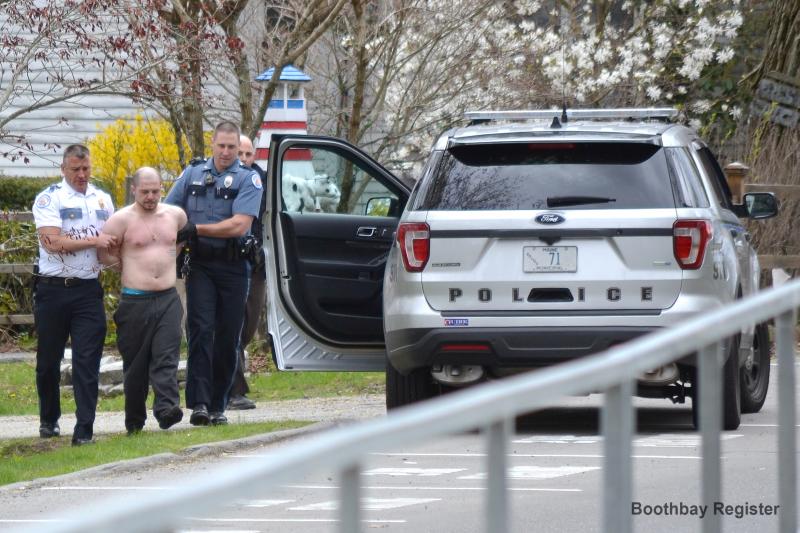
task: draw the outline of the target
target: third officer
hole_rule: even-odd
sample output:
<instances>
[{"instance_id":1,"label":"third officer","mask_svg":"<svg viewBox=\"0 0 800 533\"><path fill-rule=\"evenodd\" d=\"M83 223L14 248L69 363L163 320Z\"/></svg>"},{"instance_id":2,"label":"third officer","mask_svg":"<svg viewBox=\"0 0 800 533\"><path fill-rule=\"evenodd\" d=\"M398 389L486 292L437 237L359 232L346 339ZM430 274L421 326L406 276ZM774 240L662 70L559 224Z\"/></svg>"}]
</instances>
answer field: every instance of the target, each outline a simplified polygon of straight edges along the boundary
<instances>
[{"instance_id":1,"label":"third officer","mask_svg":"<svg viewBox=\"0 0 800 533\"><path fill-rule=\"evenodd\" d=\"M186 281L188 353L187 370L186 405L193 411L189 422L194 425L227 424L224 412L237 363L237 354L250 275L249 252L245 244L254 217L258 215L263 186L258 173L242 165L238 158L240 131L236 124L224 120L216 126L212 138L212 158L207 161L193 163L185 169L167 196L166 203L182 207L187 212L188 224L178 232L178 242L187 241L190 259Z\"/></svg>"}]
</instances>

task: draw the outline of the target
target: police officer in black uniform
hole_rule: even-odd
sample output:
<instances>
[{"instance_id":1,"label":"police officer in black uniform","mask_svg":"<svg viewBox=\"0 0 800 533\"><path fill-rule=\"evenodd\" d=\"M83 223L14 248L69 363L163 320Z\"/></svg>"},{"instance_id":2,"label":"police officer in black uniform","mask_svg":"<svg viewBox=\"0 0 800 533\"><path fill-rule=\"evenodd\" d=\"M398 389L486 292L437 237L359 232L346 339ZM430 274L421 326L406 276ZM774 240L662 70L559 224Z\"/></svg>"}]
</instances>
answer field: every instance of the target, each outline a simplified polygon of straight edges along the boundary
<instances>
[{"instance_id":1,"label":"police officer in black uniform","mask_svg":"<svg viewBox=\"0 0 800 533\"><path fill-rule=\"evenodd\" d=\"M245 316L238 353L238 363L227 407L230 410L239 410L254 409L257 405L246 396L250 390L244 375L245 370L245 362L244 349L253 338L260 322L261 313L265 305L266 283L265 255L263 248L263 216L266 205L266 194L262 194L261 202L258 216L254 219L251 232L255 240L256 249L254 250L250 283L245 310ZM246 135L240 135L239 159L246 166L258 172L263 182L265 178L264 171L255 162L255 150L252 142Z\"/></svg>"},{"instance_id":2,"label":"police officer in black uniform","mask_svg":"<svg viewBox=\"0 0 800 533\"><path fill-rule=\"evenodd\" d=\"M190 420L192 425L227 424L224 413L237 363L237 354L251 269L249 260L253 240L248 238L253 219L258 215L263 187L259 173L242 165L238 158L240 130L235 123L224 121L217 125L212 136L212 158L204 162L195 162L185 169L167 196L166 203L180 206L186 211L189 222L178 234L178 241L188 242L189 260L186 281L188 349L186 399L187 407L193 410Z\"/></svg>"}]
</instances>

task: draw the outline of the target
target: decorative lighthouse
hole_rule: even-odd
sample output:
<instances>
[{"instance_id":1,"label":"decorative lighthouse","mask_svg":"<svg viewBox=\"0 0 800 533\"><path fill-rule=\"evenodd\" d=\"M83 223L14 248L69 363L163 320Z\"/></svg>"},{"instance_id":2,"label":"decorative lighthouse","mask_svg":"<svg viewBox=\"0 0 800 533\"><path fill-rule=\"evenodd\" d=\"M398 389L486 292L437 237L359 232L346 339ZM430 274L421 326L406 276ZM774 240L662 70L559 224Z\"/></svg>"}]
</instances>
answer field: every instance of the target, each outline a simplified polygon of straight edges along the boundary
<instances>
[{"instance_id":1,"label":"decorative lighthouse","mask_svg":"<svg viewBox=\"0 0 800 533\"><path fill-rule=\"evenodd\" d=\"M307 134L307 124L308 118L303 84L312 80L309 76L291 64L283 68L279 80L281 82L268 106L256 140L256 161L262 168L267 169L271 137L273 133ZM287 153L284 159L284 171L296 177L313 178L314 174L310 151L305 149L294 149ZM274 72L274 68L270 68L255 78L259 81L270 81Z\"/></svg>"}]
</instances>

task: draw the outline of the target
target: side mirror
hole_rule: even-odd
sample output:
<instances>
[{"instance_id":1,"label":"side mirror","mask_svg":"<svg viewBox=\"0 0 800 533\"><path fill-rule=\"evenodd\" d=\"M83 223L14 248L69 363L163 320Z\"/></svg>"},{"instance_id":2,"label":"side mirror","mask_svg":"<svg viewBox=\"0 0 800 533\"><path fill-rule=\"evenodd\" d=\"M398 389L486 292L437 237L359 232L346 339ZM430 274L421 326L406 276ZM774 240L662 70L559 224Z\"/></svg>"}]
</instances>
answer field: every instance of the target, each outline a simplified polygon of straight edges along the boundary
<instances>
[{"instance_id":1,"label":"side mirror","mask_svg":"<svg viewBox=\"0 0 800 533\"><path fill-rule=\"evenodd\" d=\"M776 216L778 211L778 202L773 193L767 192L749 192L744 195L743 202L749 217L753 219L766 219Z\"/></svg>"},{"instance_id":2,"label":"side mirror","mask_svg":"<svg viewBox=\"0 0 800 533\"><path fill-rule=\"evenodd\" d=\"M397 216L399 215L398 211L399 203L396 198L388 197L374 197L369 199L366 205L364 214L368 216Z\"/></svg>"}]
</instances>

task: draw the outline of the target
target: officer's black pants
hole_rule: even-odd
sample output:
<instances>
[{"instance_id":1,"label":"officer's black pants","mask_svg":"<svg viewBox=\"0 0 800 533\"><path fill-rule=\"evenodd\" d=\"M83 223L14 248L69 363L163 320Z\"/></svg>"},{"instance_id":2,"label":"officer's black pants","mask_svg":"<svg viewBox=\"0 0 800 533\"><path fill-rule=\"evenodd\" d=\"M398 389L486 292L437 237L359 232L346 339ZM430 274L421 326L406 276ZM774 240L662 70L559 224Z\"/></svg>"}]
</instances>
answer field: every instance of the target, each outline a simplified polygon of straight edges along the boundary
<instances>
[{"instance_id":1,"label":"officer's black pants","mask_svg":"<svg viewBox=\"0 0 800 533\"><path fill-rule=\"evenodd\" d=\"M250 280L250 284L246 302L244 320L238 352L238 364L230 394L233 397L246 395L250 390L244 375L245 370L244 349L252 340L258 327L263 323L260 319L265 306L266 284L263 268L259 271L253 270Z\"/></svg>"},{"instance_id":2,"label":"officer's black pants","mask_svg":"<svg viewBox=\"0 0 800 533\"><path fill-rule=\"evenodd\" d=\"M246 260L229 261L221 260L193 260L186 282L188 354L186 397L187 407L192 408L199 404L205 404L211 412L224 412L237 364L237 355L250 276L250 266Z\"/></svg>"},{"instance_id":3,"label":"officer's black pants","mask_svg":"<svg viewBox=\"0 0 800 533\"><path fill-rule=\"evenodd\" d=\"M153 414L159 421L163 414L180 403L177 374L181 336L182 306L176 290L172 288L144 295L122 295L118 309L113 316L117 327L117 344L123 360L125 403L125 425L127 430L142 429L146 419L146 401L150 383L154 391Z\"/></svg>"},{"instance_id":4,"label":"officer's black pants","mask_svg":"<svg viewBox=\"0 0 800 533\"><path fill-rule=\"evenodd\" d=\"M34 309L38 343L37 349L36 380L39 403L40 422L46 424L55 424L61 416L60 399L60 366L67 338L71 338L72 358L72 381L76 407L76 423L72 439L92 438L98 392L99 367L106 331L106 322L103 304L103 290L98 280L91 280L71 287L39 282L35 294Z\"/></svg>"}]
</instances>

